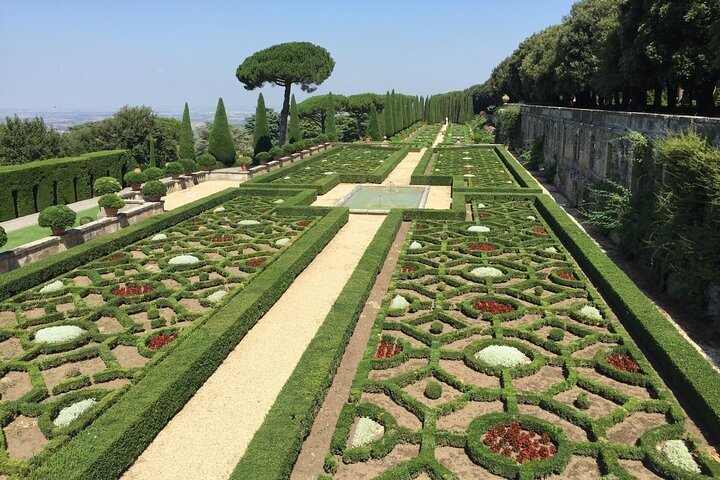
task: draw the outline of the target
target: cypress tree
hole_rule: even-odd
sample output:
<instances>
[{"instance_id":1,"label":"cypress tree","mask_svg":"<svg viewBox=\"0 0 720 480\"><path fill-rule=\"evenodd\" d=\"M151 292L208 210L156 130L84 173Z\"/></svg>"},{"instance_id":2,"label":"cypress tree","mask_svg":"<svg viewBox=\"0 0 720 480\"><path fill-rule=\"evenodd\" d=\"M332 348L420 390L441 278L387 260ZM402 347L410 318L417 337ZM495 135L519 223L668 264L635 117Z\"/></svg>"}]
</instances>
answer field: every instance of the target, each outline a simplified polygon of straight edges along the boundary
<instances>
[{"instance_id":1,"label":"cypress tree","mask_svg":"<svg viewBox=\"0 0 720 480\"><path fill-rule=\"evenodd\" d=\"M253 136L254 156L261 152L267 152L272 148L272 144L267 119L267 114L263 95L260 92L258 99L256 110Z\"/></svg>"},{"instance_id":2,"label":"cypress tree","mask_svg":"<svg viewBox=\"0 0 720 480\"><path fill-rule=\"evenodd\" d=\"M378 118L379 132L380 132L379 136L382 137L386 135L385 111L384 110L378 114Z\"/></svg>"},{"instance_id":3,"label":"cypress tree","mask_svg":"<svg viewBox=\"0 0 720 480\"><path fill-rule=\"evenodd\" d=\"M290 112L290 116L288 132L288 142L293 143L301 139L300 122L298 114L297 106L294 93L291 98Z\"/></svg>"},{"instance_id":4,"label":"cypress tree","mask_svg":"<svg viewBox=\"0 0 720 480\"><path fill-rule=\"evenodd\" d=\"M148 138L149 144L149 162L148 167L157 167L156 159L155 154L155 143L154 138L153 138L149 136Z\"/></svg>"},{"instance_id":5,"label":"cypress tree","mask_svg":"<svg viewBox=\"0 0 720 480\"><path fill-rule=\"evenodd\" d=\"M216 158L220 162L229 167L234 165L236 153L234 142L229 126L223 100L219 98L217 107L212 127L209 135L208 148L208 152Z\"/></svg>"},{"instance_id":6,"label":"cypress tree","mask_svg":"<svg viewBox=\"0 0 720 480\"><path fill-rule=\"evenodd\" d=\"M373 139L371 140L380 140L381 138L379 126L378 115L377 110L373 102L370 107L369 117L368 122L367 135Z\"/></svg>"},{"instance_id":7,"label":"cypress tree","mask_svg":"<svg viewBox=\"0 0 720 480\"><path fill-rule=\"evenodd\" d=\"M393 125L393 134L397 133L401 128L401 121L397 95L396 95L394 88L391 92L391 101Z\"/></svg>"},{"instance_id":8,"label":"cypress tree","mask_svg":"<svg viewBox=\"0 0 720 480\"><path fill-rule=\"evenodd\" d=\"M190 119L189 108L186 101L184 108L179 138L179 155L181 159L195 159L194 137Z\"/></svg>"},{"instance_id":9,"label":"cypress tree","mask_svg":"<svg viewBox=\"0 0 720 480\"><path fill-rule=\"evenodd\" d=\"M406 128L405 109L404 102L405 104L405 100L404 95L398 94L397 102L398 110L399 126L398 130L402 130L402 129Z\"/></svg>"},{"instance_id":10,"label":"cypress tree","mask_svg":"<svg viewBox=\"0 0 720 480\"><path fill-rule=\"evenodd\" d=\"M336 113L332 93L328 93L326 112L325 133L328 137L330 141L337 141L338 139L336 128L335 119L335 115Z\"/></svg>"},{"instance_id":11,"label":"cypress tree","mask_svg":"<svg viewBox=\"0 0 720 480\"><path fill-rule=\"evenodd\" d=\"M395 132L394 121L393 109L392 96L388 91L386 94L384 110L385 116L386 137L390 138Z\"/></svg>"}]
</instances>

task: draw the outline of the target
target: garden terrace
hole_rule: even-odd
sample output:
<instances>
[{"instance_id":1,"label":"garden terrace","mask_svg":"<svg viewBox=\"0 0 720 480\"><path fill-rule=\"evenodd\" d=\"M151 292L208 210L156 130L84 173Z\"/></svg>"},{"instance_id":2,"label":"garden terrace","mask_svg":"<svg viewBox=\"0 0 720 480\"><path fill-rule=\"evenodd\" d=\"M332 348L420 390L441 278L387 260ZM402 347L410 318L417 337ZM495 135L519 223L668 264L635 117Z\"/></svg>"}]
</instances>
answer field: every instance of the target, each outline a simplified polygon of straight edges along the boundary
<instances>
[{"instance_id":1,"label":"garden terrace","mask_svg":"<svg viewBox=\"0 0 720 480\"><path fill-rule=\"evenodd\" d=\"M405 156L410 149L397 147L382 147L358 145L340 145L322 153L279 169L261 177L249 181L244 184L250 186L267 185L276 188L316 188L319 194L325 193L339 183L381 183Z\"/></svg>"},{"instance_id":2,"label":"garden terrace","mask_svg":"<svg viewBox=\"0 0 720 480\"><path fill-rule=\"evenodd\" d=\"M472 136L472 130L468 125L464 124L463 125L451 123L446 130L443 141L440 145L448 146L455 145L458 143L465 145L469 145L473 143Z\"/></svg>"},{"instance_id":3,"label":"garden terrace","mask_svg":"<svg viewBox=\"0 0 720 480\"><path fill-rule=\"evenodd\" d=\"M0 408L5 440L1 446L6 460L0 461L0 474L27 472L31 456L33 464L42 463L111 407L137 409L142 402L121 405L127 395L150 397L162 386L148 374L178 350L197 350L201 325L205 331L221 311L233 303L243 302L245 290L267 270L266 283L273 291L264 293L268 300L281 293L294 276L332 236L344 220L342 214L322 219L327 213L292 205L315 198L294 190L271 191L229 190L114 234L118 248L101 254L95 244L109 239L98 239L65 254L65 259L48 258L43 265L52 270L71 264L70 257L97 257L0 301L0 365L2 389ZM158 412L152 412L151 417L141 417L148 427L124 434L122 422L110 429L119 435L156 434ZM238 320L236 304L232 317L243 326L269 307L252 305L258 312ZM285 252L295 252L293 263L270 272ZM166 404L166 417L187 401L171 386L177 405ZM205 360L205 365L192 373L199 376L213 372L212 360ZM146 237L121 247L124 238L133 241L133 232L147 230ZM178 368L176 377L163 373L170 386L187 373ZM320 233L304 241L304 250L293 247L310 232ZM238 327L226 339L231 341L250 326ZM34 275L23 268L12 275ZM162 229L152 229L151 224L170 224ZM192 383L205 380L201 377L188 382L193 393ZM172 372L172 361L161 364ZM283 280L267 282L271 274ZM3 284L2 293L13 291ZM75 457L77 465L84 461ZM133 448L142 448L141 441Z\"/></svg>"},{"instance_id":4,"label":"garden terrace","mask_svg":"<svg viewBox=\"0 0 720 480\"><path fill-rule=\"evenodd\" d=\"M433 124L431 125L424 125L415 132L415 133L405 140L405 143L409 143L421 145L427 147L431 147L442 127L442 124Z\"/></svg>"}]
</instances>

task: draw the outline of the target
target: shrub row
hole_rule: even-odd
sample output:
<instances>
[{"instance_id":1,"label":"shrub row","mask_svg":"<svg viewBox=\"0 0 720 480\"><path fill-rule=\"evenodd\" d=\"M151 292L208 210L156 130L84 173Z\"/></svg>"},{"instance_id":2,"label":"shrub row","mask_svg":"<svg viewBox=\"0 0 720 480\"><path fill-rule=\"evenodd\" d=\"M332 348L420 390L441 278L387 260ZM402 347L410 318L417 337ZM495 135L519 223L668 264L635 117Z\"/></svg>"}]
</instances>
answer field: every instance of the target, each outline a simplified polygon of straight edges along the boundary
<instances>
[{"instance_id":1,"label":"shrub row","mask_svg":"<svg viewBox=\"0 0 720 480\"><path fill-rule=\"evenodd\" d=\"M130 152L126 150L113 150L85 154L78 157L60 158L33 162L21 165L0 167L0 221L3 221L38 212L48 206L56 204L67 204L93 197L92 186L94 179L111 176L121 182L131 159Z\"/></svg>"},{"instance_id":2,"label":"shrub row","mask_svg":"<svg viewBox=\"0 0 720 480\"><path fill-rule=\"evenodd\" d=\"M137 457L172 417L193 395L253 326L271 307L299 274L327 244L347 220L349 214L343 208L331 211L272 264L248 284L241 294L235 296L223 307L208 318L202 329L193 330L184 341L79 436L75 437L30 475L30 479L75 479L80 480L117 478Z\"/></svg>"},{"instance_id":3,"label":"shrub row","mask_svg":"<svg viewBox=\"0 0 720 480\"><path fill-rule=\"evenodd\" d=\"M304 440L325 397L360 314L399 229L402 219L400 212L390 212L338 298L263 422L231 476L232 480L249 478L274 480L280 478L288 478Z\"/></svg>"}]
</instances>

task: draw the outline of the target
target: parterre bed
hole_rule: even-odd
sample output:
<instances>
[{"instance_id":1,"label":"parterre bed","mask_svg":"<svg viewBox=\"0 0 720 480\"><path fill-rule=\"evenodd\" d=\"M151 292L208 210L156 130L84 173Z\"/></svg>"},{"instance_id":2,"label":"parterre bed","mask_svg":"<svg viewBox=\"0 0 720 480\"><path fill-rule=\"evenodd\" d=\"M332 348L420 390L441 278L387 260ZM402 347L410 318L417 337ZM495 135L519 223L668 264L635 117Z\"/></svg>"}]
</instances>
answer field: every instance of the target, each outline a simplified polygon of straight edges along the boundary
<instances>
[{"instance_id":1,"label":"parterre bed","mask_svg":"<svg viewBox=\"0 0 720 480\"><path fill-rule=\"evenodd\" d=\"M517 188L519 185L493 148L474 147L476 148L439 148L435 150L434 157L431 161L429 175L445 175L462 177L464 185L471 187L482 187Z\"/></svg>"},{"instance_id":2,"label":"parterre bed","mask_svg":"<svg viewBox=\"0 0 720 480\"><path fill-rule=\"evenodd\" d=\"M465 145L469 145L473 143L472 138L472 130L468 125L464 124L460 125L461 124L450 123L446 131L441 145L445 145L450 146L455 145L458 143Z\"/></svg>"}]
</instances>

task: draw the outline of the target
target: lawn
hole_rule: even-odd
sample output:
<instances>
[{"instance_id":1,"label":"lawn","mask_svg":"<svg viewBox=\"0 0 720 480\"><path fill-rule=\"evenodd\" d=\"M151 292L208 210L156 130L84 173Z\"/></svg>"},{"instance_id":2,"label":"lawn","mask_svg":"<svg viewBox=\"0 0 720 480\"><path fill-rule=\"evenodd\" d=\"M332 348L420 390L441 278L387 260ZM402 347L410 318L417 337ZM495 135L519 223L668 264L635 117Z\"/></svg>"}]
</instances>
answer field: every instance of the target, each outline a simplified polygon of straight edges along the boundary
<instances>
[{"instance_id":1,"label":"lawn","mask_svg":"<svg viewBox=\"0 0 720 480\"><path fill-rule=\"evenodd\" d=\"M4 246L0 247L0 252L10 250L14 248L40 239L51 235L50 229L34 225L7 232L8 241ZM80 225L80 218L89 217L96 221L99 213L99 207L94 207L89 209L77 212L76 221L74 226Z\"/></svg>"}]
</instances>

